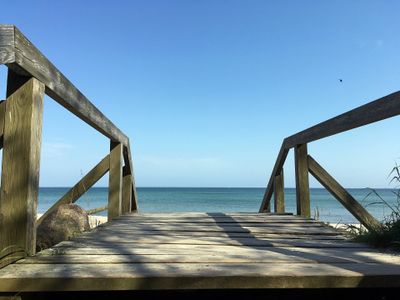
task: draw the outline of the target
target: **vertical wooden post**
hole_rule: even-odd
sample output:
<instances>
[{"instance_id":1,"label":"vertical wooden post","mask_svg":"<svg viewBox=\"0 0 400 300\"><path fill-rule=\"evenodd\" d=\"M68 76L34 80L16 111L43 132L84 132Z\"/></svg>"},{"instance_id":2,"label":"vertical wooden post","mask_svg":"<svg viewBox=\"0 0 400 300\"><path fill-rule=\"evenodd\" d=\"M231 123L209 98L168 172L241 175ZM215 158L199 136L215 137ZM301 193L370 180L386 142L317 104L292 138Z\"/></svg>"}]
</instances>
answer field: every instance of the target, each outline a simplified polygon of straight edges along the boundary
<instances>
[{"instance_id":1,"label":"vertical wooden post","mask_svg":"<svg viewBox=\"0 0 400 300\"><path fill-rule=\"evenodd\" d=\"M128 173L126 173L126 169L124 166L123 179L123 183L122 202L122 214L125 214L130 212L131 211L132 193L132 175Z\"/></svg>"},{"instance_id":2,"label":"vertical wooden post","mask_svg":"<svg viewBox=\"0 0 400 300\"><path fill-rule=\"evenodd\" d=\"M279 173L275 176L274 185L274 208L276 213L283 213L285 212L284 199L284 173L282 168Z\"/></svg>"},{"instance_id":3,"label":"vertical wooden post","mask_svg":"<svg viewBox=\"0 0 400 300\"><path fill-rule=\"evenodd\" d=\"M295 146L295 162L296 184L296 192L297 210L297 214L301 216L309 218L311 214L310 211L310 199L309 188L308 169L307 144L301 144Z\"/></svg>"},{"instance_id":4,"label":"vertical wooden post","mask_svg":"<svg viewBox=\"0 0 400 300\"><path fill-rule=\"evenodd\" d=\"M6 101L3 144L3 153L0 202L0 251L13 248L22 250L28 255L34 255L36 250L36 232L37 202L39 183L40 156L43 104L45 85L32 77L8 97Z\"/></svg>"},{"instance_id":5,"label":"vertical wooden post","mask_svg":"<svg viewBox=\"0 0 400 300\"><path fill-rule=\"evenodd\" d=\"M132 190L131 207L131 212L133 212L137 213L138 211L138 207L137 200L138 198L136 189L135 184L134 176L132 174Z\"/></svg>"},{"instance_id":6,"label":"vertical wooden post","mask_svg":"<svg viewBox=\"0 0 400 300\"><path fill-rule=\"evenodd\" d=\"M108 220L112 220L112 219L121 215L122 211L122 192L123 158L123 144L111 141L110 148L110 159L109 182L109 188L108 211Z\"/></svg>"}]
</instances>

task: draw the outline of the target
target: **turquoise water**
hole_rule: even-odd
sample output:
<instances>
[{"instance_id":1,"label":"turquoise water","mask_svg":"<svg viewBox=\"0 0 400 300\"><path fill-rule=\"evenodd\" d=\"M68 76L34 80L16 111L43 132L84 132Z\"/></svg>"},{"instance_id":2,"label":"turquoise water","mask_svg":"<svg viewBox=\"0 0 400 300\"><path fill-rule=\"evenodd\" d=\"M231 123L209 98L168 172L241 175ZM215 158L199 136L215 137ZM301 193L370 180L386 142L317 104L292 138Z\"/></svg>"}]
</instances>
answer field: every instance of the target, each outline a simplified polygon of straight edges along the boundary
<instances>
[{"instance_id":1,"label":"turquoise water","mask_svg":"<svg viewBox=\"0 0 400 300\"><path fill-rule=\"evenodd\" d=\"M263 188L138 188L139 208L140 212L186 212L190 211L201 212L254 212L258 211L265 189ZM342 223L357 222L349 212L334 198L325 189L310 189L311 199L312 217L319 211L319 219L327 222ZM380 198L373 196L365 197L372 191L369 189L349 189L348 191L371 213L377 218L381 220L386 216L390 214L391 210L385 205L381 203L376 203ZM107 196L108 192L107 188L92 188L76 202L81 206L86 209L99 207L107 204ZM40 188L38 212L43 213L69 189L67 188ZM295 201L295 189L289 188L285 190L285 199L286 211L291 212L296 212ZM378 194L391 205L395 206L398 200L392 190L386 189L377 189ZM99 215L106 215L105 211Z\"/></svg>"}]
</instances>

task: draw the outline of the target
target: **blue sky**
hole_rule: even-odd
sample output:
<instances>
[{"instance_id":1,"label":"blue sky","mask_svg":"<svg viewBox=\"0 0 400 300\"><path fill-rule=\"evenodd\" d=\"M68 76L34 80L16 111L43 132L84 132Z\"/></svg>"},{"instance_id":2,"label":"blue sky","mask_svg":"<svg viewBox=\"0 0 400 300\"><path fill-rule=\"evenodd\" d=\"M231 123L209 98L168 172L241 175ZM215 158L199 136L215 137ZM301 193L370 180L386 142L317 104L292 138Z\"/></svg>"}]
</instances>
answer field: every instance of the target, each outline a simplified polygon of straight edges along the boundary
<instances>
[{"instance_id":1,"label":"blue sky","mask_svg":"<svg viewBox=\"0 0 400 300\"><path fill-rule=\"evenodd\" d=\"M15 25L98 107L130 137L135 167L137 186L265 186L283 138L333 116L398 90L400 86L400 41L398 37L400 2L394 1L213 1L10 1L0 12L0 22ZM388 187L388 173L400 155L400 145L398 141L399 117L309 144L309 153L346 187ZM44 117L41 186L71 186L108 152L108 140L50 99L46 99ZM285 166L286 186L294 186L294 156L290 155ZM6 67L0 69L0 87L4 95ZM105 177L98 185L104 186L108 183ZM319 186L313 179L310 185Z\"/></svg>"}]
</instances>

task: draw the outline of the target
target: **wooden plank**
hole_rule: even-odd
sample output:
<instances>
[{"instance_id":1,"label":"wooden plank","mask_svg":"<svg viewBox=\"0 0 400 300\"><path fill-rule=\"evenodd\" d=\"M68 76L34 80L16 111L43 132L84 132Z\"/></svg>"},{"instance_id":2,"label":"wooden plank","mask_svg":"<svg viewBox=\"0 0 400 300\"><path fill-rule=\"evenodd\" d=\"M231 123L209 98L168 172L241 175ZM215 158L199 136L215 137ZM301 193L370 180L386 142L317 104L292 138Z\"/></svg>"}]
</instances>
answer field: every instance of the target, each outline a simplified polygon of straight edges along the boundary
<instances>
[{"instance_id":1,"label":"wooden plank","mask_svg":"<svg viewBox=\"0 0 400 300\"><path fill-rule=\"evenodd\" d=\"M269 213L247 212L152 212L150 213L143 213L133 214L125 216L121 216L121 218L128 217L135 217L146 216L158 218L159 217L211 217L215 218L222 217L234 217L238 216L239 217L256 216L272 218L285 218L283 217L292 218L298 218L298 216L294 216L293 213L286 212L281 214L275 213Z\"/></svg>"},{"instance_id":2,"label":"wooden plank","mask_svg":"<svg viewBox=\"0 0 400 300\"><path fill-rule=\"evenodd\" d=\"M53 212L61 205L75 202L87 191L99 180L108 172L110 164L110 158L107 154L100 162L85 175L82 179L54 204L39 218L37 222L37 226L42 223L45 218Z\"/></svg>"},{"instance_id":3,"label":"wooden plank","mask_svg":"<svg viewBox=\"0 0 400 300\"><path fill-rule=\"evenodd\" d=\"M135 247L140 244L157 245L164 244L197 245L228 245L252 247L287 247L332 248L366 248L365 244L349 242L350 241L332 240L318 240L312 239L308 240L304 239L280 239L279 237L272 239L261 237L247 237L243 238L223 237L196 237L192 238L188 237L183 237L178 239L174 236L131 236L125 239L115 236L110 236L98 238L87 238L77 237L70 241L80 243L79 247L94 246L102 247L111 243L115 243L114 247Z\"/></svg>"},{"instance_id":4,"label":"wooden plank","mask_svg":"<svg viewBox=\"0 0 400 300\"><path fill-rule=\"evenodd\" d=\"M274 185L274 208L275 212L279 213L283 213L285 211L284 198L284 172L282 168L281 171L275 176Z\"/></svg>"},{"instance_id":5,"label":"wooden plank","mask_svg":"<svg viewBox=\"0 0 400 300\"><path fill-rule=\"evenodd\" d=\"M122 156L123 146L121 143L117 143L111 142L110 148L110 156L109 185L108 211L108 220L110 221L116 217L120 216L122 211L122 176L123 160Z\"/></svg>"},{"instance_id":6,"label":"wooden plank","mask_svg":"<svg viewBox=\"0 0 400 300\"><path fill-rule=\"evenodd\" d=\"M116 222L109 224L105 224L100 227L103 230L108 230L106 229L114 230L118 229L131 231L135 228L152 228L156 229L171 228L192 228L203 229L206 231L211 228L218 228L222 229L235 228L279 228L298 228L303 230L307 230L307 228L315 228L328 229L331 231L338 232L332 228L327 226L322 223L317 222L301 223L242 223L238 222L230 223L182 223L165 222L157 223L123 222Z\"/></svg>"},{"instance_id":7,"label":"wooden plank","mask_svg":"<svg viewBox=\"0 0 400 300\"><path fill-rule=\"evenodd\" d=\"M214 237L237 238L244 238L271 239L293 239L300 240L298 239L317 240L333 240L348 241L349 239L341 235L337 235L327 234L328 235L320 234L315 235L309 234L305 234L301 235L297 234L282 233L278 234L258 232L251 233L251 235L246 232L233 232L229 233L225 232L219 232L215 231L207 232L180 231L176 232L172 231L165 231L161 232L155 231L145 231L143 232L139 231L133 232L128 233L115 233L113 232L109 234L129 235L133 235L139 238L152 238L157 239L161 236L169 237L173 237L177 239L195 237ZM85 234L83 237L87 237ZM71 246L69 243L67 246Z\"/></svg>"},{"instance_id":8,"label":"wooden plank","mask_svg":"<svg viewBox=\"0 0 400 300\"><path fill-rule=\"evenodd\" d=\"M400 114L400 92L396 92L361 106L323 122L309 128L293 135L285 139L285 148L291 148L298 144L304 144L336 134L346 131L372 123L396 116Z\"/></svg>"},{"instance_id":9,"label":"wooden plank","mask_svg":"<svg viewBox=\"0 0 400 300\"><path fill-rule=\"evenodd\" d=\"M23 264L14 264L0 271L0 290L5 292L12 291L47 291L52 290L67 291L78 290L82 291L87 290L184 289L261 288L321 288L400 287L400 266L391 264L359 263L334 263L330 264L288 263L267 263L255 264L251 263L217 264L185 264L175 263L171 264L149 263L147 264L87 264L83 265L65 264L35 264L28 267Z\"/></svg>"},{"instance_id":10,"label":"wooden plank","mask_svg":"<svg viewBox=\"0 0 400 300\"><path fill-rule=\"evenodd\" d=\"M5 112L6 102L3 100L1 100L0 103L0 149L4 148L3 147L3 140L4 128Z\"/></svg>"},{"instance_id":11,"label":"wooden plank","mask_svg":"<svg viewBox=\"0 0 400 300\"><path fill-rule=\"evenodd\" d=\"M377 262L381 262L388 261L392 259L396 260L400 259L398 253L384 253L366 246L362 248L326 248L322 247L316 248L288 247L281 247L277 248L269 247L249 247L237 245L215 245L211 246L207 245L164 244L156 245L152 244L148 245L138 245L134 247L113 247L110 245L103 247L90 246L86 247L56 247L39 252L35 257L61 256L98 255L168 255L178 254L181 255L202 255L207 254L212 255L216 254L220 255L222 254L231 256L240 255L248 255L256 257L265 254L284 254L290 256L301 256L307 258L311 257L307 255L318 255L322 260L324 256L339 257L344 259L361 261L375 258Z\"/></svg>"},{"instance_id":12,"label":"wooden plank","mask_svg":"<svg viewBox=\"0 0 400 300\"><path fill-rule=\"evenodd\" d=\"M93 215L103 211L106 211L108 208L107 204L106 206L99 207L92 209L85 210L87 211L85 212L89 215Z\"/></svg>"},{"instance_id":13,"label":"wooden plank","mask_svg":"<svg viewBox=\"0 0 400 300\"><path fill-rule=\"evenodd\" d=\"M295 162L296 184L296 196L297 210L297 214L304 217L310 217L311 213L310 204L310 199L309 184L308 173L307 150L307 144L295 145Z\"/></svg>"},{"instance_id":14,"label":"wooden plank","mask_svg":"<svg viewBox=\"0 0 400 300\"><path fill-rule=\"evenodd\" d=\"M122 214L125 214L131 211L132 197L132 175L130 174L126 174L125 176L124 174L122 181L123 181L122 186Z\"/></svg>"},{"instance_id":15,"label":"wooden plank","mask_svg":"<svg viewBox=\"0 0 400 300\"><path fill-rule=\"evenodd\" d=\"M341 204L362 224L367 228L374 231L378 231L382 229L382 225L362 206L325 170L309 155L308 158L308 164L310 172Z\"/></svg>"},{"instance_id":16,"label":"wooden plank","mask_svg":"<svg viewBox=\"0 0 400 300\"><path fill-rule=\"evenodd\" d=\"M33 78L6 99L6 108L4 132L4 144L1 181L0 213L2 217L0 227L0 251L10 246L16 246L21 248L29 255L34 255L36 248L36 222L40 159L41 136L44 90L44 85L37 80Z\"/></svg>"},{"instance_id":17,"label":"wooden plank","mask_svg":"<svg viewBox=\"0 0 400 300\"><path fill-rule=\"evenodd\" d=\"M354 248L346 249L294 248L289 247L276 249L272 248L255 250L242 247L231 247L229 250L216 246L208 248L208 251L202 250L186 250L180 251L172 250L162 253L157 249L144 249L147 251L138 251L131 254L97 254L89 253L77 255L62 255L58 254L54 255L41 255L21 260L17 263L28 265L35 264L96 264L137 263L279 263L291 262L294 263L387 263L400 265L400 256L387 254L371 251L371 249L364 249Z\"/></svg>"},{"instance_id":18,"label":"wooden plank","mask_svg":"<svg viewBox=\"0 0 400 300\"><path fill-rule=\"evenodd\" d=\"M259 212L262 213L270 212L270 202L273 192L274 183L275 177L281 169L282 169L288 154L289 150L288 148L285 148L283 144L282 144L276 161L270 178L264 195L263 198L262 203L260 207Z\"/></svg>"},{"instance_id":19,"label":"wooden plank","mask_svg":"<svg viewBox=\"0 0 400 300\"><path fill-rule=\"evenodd\" d=\"M4 64L13 63L15 60L14 45L14 26L12 25L0 25L0 64Z\"/></svg>"},{"instance_id":20,"label":"wooden plank","mask_svg":"<svg viewBox=\"0 0 400 300\"><path fill-rule=\"evenodd\" d=\"M128 143L124 148L124 152L123 150L125 166L124 167L126 170L125 174L129 174L132 176L131 181L132 179L131 203L130 208L131 206L131 212L136 213L138 212L138 197L136 189L135 179L133 163L132 157L131 153L129 140L128 139Z\"/></svg>"},{"instance_id":21,"label":"wooden plank","mask_svg":"<svg viewBox=\"0 0 400 300\"><path fill-rule=\"evenodd\" d=\"M351 242L347 240L327 239L315 239L317 238L307 239L308 235L302 236L305 238L292 239L294 238L285 238L285 235L278 235L274 238L261 236L247 237L237 237L232 236L227 238L219 236L199 237L196 236L192 238L187 236L178 237L165 235L151 236L147 236L139 235L128 240L119 240L116 238L112 239L115 244L111 244L110 240L82 239L78 238L70 241L63 241L58 248L66 249L65 248L117 248L124 249L146 247L162 248L167 245L174 247L187 246L191 247L215 245L224 246L234 246L258 248L280 247L327 248L365 248L366 244Z\"/></svg>"},{"instance_id":22,"label":"wooden plank","mask_svg":"<svg viewBox=\"0 0 400 300\"><path fill-rule=\"evenodd\" d=\"M128 138L99 110L58 70L20 31L14 25L0 25L0 63L3 64L7 63L9 68L20 75L34 77L44 83L46 87L46 93L63 106L88 124L112 140L120 142L128 146Z\"/></svg>"},{"instance_id":23,"label":"wooden plank","mask_svg":"<svg viewBox=\"0 0 400 300\"><path fill-rule=\"evenodd\" d=\"M309 219L279 219L257 218L252 218L229 217L225 218L215 218L217 219L209 218L175 218L171 219L163 218L142 218L126 219L118 218L118 224L150 224L157 223L155 224L166 223L185 223L208 224L219 224L228 223L226 224L237 223L243 224L250 223L264 223L279 224L286 223L290 224L303 223L317 223L316 221Z\"/></svg>"}]
</instances>

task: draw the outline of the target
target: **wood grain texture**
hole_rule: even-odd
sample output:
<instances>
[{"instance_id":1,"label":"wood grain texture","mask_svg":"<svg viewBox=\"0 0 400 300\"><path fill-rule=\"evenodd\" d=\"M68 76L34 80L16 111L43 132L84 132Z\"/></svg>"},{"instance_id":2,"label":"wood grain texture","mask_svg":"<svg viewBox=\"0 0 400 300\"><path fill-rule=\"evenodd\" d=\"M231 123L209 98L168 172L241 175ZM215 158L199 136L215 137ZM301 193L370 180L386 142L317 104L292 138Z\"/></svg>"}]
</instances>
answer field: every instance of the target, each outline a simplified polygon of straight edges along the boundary
<instances>
[{"instance_id":1,"label":"wood grain texture","mask_svg":"<svg viewBox=\"0 0 400 300\"><path fill-rule=\"evenodd\" d=\"M344 113L328 120L320 123L305 130L295 134L285 139L285 148L291 148L298 144L302 144L307 143L362 126L399 115L400 113L400 92L393 93Z\"/></svg>"},{"instance_id":2,"label":"wood grain texture","mask_svg":"<svg viewBox=\"0 0 400 300\"><path fill-rule=\"evenodd\" d=\"M132 175L128 174L123 176L122 199L122 206L121 210L122 214L125 214L130 212L131 210L132 198L133 184L132 179Z\"/></svg>"},{"instance_id":3,"label":"wood grain texture","mask_svg":"<svg viewBox=\"0 0 400 300\"><path fill-rule=\"evenodd\" d=\"M275 176L274 185L274 211L277 213L282 213L285 211L284 196L284 173L283 169Z\"/></svg>"},{"instance_id":4,"label":"wood grain texture","mask_svg":"<svg viewBox=\"0 0 400 300\"><path fill-rule=\"evenodd\" d=\"M282 144L276 161L270 178L265 192L263 198L259 211L261 213L269 212L271 211L270 206L270 201L273 193L274 183L275 177L281 169L282 169L289 151L289 149L284 147L284 144Z\"/></svg>"},{"instance_id":5,"label":"wood grain texture","mask_svg":"<svg viewBox=\"0 0 400 300\"><path fill-rule=\"evenodd\" d=\"M37 80L33 78L6 99L6 105L2 170L0 211L1 215L0 236L0 250L12 246L16 246L25 250L28 255L34 255L36 246L36 222L40 156L44 85Z\"/></svg>"},{"instance_id":6,"label":"wood grain texture","mask_svg":"<svg viewBox=\"0 0 400 300\"><path fill-rule=\"evenodd\" d=\"M15 60L14 45L14 26L12 25L0 25L0 64L4 64L13 63Z\"/></svg>"},{"instance_id":7,"label":"wood grain texture","mask_svg":"<svg viewBox=\"0 0 400 300\"><path fill-rule=\"evenodd\" d=\"M311 213L310 204L310 199L309 184L308 171L307 148L307 144L300 145L295 145L295 162L296 184L296 194L297 214L306 217L310 217Z\"/></svg>"},{"instance_id":8,"label":"wood grain texture","mask_svg":"<svg viewBox=\"0 0 400 300\"><path fill-rule=\"evenodd\" d=\"M136 189L135 179L133 161L130 146L129 139L128 141L128 145L124 147L124 160L125 164L124 169L127 169L126 170L123 175L129 174L131 175L132 185L132 189L131 193L132 193L130 206L131 212L136 213L138 212L138 197Z\"/></svg>"},{"instance_id":9,"label":"wood grain texture","mask_svg":"<svg viewBox=\"0 0 400 300\"><path fill-rule=\"evenodd\" d=\"M5 112L6 104L5 100L0 100L0 149L4 148L3 147L3 142L4 128Z\"/></svg>"},{"instance_id":10,"label":"wood grain texture","mask_svg":"<svg viewBox=\"0 0 400 300\"><path fill-rule=\"evenodd\" d=\"M325 170L309 155L308 158L308 164L310 172L341 204L363 225L370 230L377 231L381 230L381 224L362 206L351 195Z\"/></svg>"},{"instance_id":11,"label":"wood grain texture","mask_svg":"<svg viewBox=\"0 0 400 300\"><path fill-rule=\"evenodd\" d=\"M215 214L215 222L197 223L196 220L213 219L212 214L202 213L172 214L168 222L168 214L163 213L149 214L140 213L121 216L89 232L41 252L35 257L29 257L0 270L0 292L11 291L41 291L60 290L64 291L144 289L178 289L197 288L201 289L244 288L294 288L298 287L321 288L372 286L380 287L389 286L400 286L400 256L392 253L383 253L360 243L354 243L340 233L316 221L297 216L283 215L245 213ZM229 228L256 226L256 232L247 231L233 232ZM269 219L264 223L249 223L232 218ZM278 229L299 230L297 234L281 233ZM327 234L311 234L316 228L322 233L329 229ZM286 223L279 222L295 219L300 222ZM141 223L142 219L147 219L147 223ZM188 218L193 222L187 223Z\"/></svg>"},{"instance_id":12,"label":"wood grain texture","mask_svg":"<svg viewBox=\"0 0 400 300\"><path fill-rule=\"evenodd\" d=\"M38 264L30 265L28 269L25 264L16 264L8 267L9 273L0 272L0 290L7 291L13 291L18 288L18 291L33 291L116 290L173 289L217 289L258 288L321 288L380 287L396 287L400 286L399 265L368 263L364 264L354 263L311 264L307 263L272 263L256 264L248 263L216 264L148 263L145 268L140 264L86 264L84 268L77 268L75 264ZM40 280L30 277L33 271Z\"/></svg>"},{"instance_id":13,"label":"wood grain texture","mask_svg":"<svg viewBox=\"0 0 400 300\"><path fill-rule=\"evenodd\" d=\"M109 179L109 186L108 209L108 220L110 221L115 218L122 214L122 191L123 177L122 179L123 171L123 146L121 143L117 143L111 142L110 147L110 153L109 157L110 162Z\"/></svg>"},{"instance_id":14,"label":"wood grain texture","mask_svg":"<svg viewBox=\"0 0 400 300\"><path fill-rule=\"evenodd\" d=\"M82 195L86 192L99 180L108 172L110 164L110 159L109 155L106 155L93 169L89 171L86 175L55 203L39 218L37 222L37 226L42 223L45 218L57 209L60 205L72 203L76 202Z\"/></svg>"},{"instance_id":15,"label":"wood grain texture","mask_svg":"<svg viewBox=\"0 0 400 300\"><path fill-rule=\"evenodd\" d=\"M126 145L128 144L128 138L99 110L54 66L18 29L14 26L14 46L15 62L7 65L17 73L23 73L20 75L29 75L35 77L46 85L46 94L47 94L67 109L94 128L114 141L118 141Z\"/></svg>"}]
</instances>

